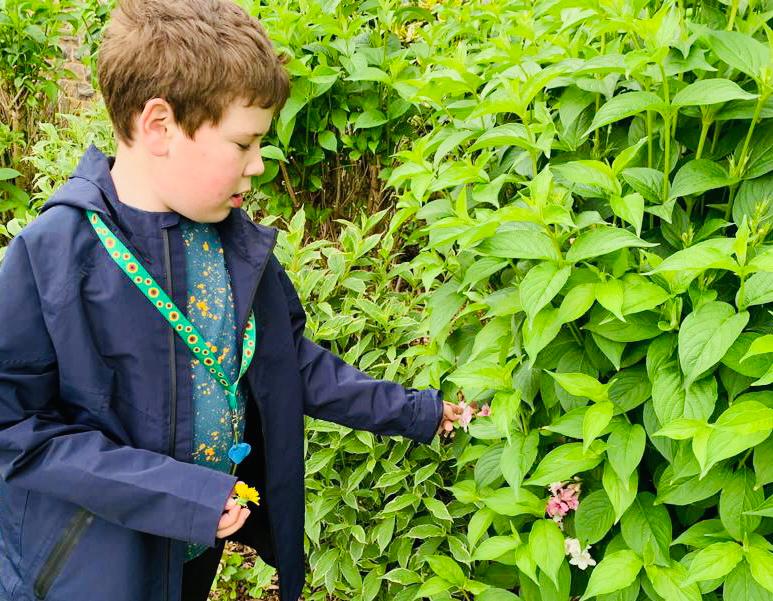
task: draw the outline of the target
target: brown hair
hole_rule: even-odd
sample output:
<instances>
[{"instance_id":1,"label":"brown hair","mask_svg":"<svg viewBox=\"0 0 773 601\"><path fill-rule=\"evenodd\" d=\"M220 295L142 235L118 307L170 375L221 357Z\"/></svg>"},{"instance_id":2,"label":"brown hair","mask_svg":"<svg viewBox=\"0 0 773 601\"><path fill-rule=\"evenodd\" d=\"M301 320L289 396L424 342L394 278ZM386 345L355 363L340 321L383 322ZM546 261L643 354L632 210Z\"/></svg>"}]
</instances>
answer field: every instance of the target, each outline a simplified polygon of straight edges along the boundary
<instances>
[{"instance_id":1,"label":"brown hair","mask_svg":"<svg viewBox=\"0 0 773 601\"><path fill-rule=\"evenodd\" d=\"M190 138L203 123L219 124L229 103L242 98L249 104L280 110L289 95L289 80L284 66L285 58L277 55L262 25L230 0L120 0L104 33L98 57L98 73L101 90L118 138L128 144L132 142L132 119L142 111L146 102L155 97L163 98L171 105L176 122Z\"/></svg>"}]
</instances>

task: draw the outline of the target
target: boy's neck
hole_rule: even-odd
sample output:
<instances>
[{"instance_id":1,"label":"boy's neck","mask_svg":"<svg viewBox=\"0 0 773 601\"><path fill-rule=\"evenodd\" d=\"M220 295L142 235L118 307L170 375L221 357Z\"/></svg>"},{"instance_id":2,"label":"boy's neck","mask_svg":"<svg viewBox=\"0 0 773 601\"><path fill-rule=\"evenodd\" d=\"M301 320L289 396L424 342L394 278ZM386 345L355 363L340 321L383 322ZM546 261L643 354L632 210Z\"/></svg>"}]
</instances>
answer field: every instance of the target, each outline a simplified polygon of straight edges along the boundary
<instances>
[{"instance_id":1,"label":"boy's neck","mask_svg":"<svg viewBox=\"0 0 773 601\"><path fill-rule=\"evenodd\" d=\"M131 207L150 212L168 212L172 211L158 197L148 180L149 166L143 165L141 160L129 149L119 144L114 163L110 171L113 182L120 202Z\"/></svg>"}]
</instances>

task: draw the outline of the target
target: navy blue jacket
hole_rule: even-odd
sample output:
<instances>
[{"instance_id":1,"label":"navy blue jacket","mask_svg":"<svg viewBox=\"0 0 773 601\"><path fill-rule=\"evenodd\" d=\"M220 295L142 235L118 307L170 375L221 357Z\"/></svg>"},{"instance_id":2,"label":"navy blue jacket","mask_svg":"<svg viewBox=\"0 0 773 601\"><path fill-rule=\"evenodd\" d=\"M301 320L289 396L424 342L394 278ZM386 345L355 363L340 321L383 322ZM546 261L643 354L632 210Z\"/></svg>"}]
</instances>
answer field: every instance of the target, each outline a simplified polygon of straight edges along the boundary
<instances>
[{"instance_id":1,"label":"navy blue jacket","mask_svg":"<svg viewBox=\"0 0 773 601\"><path fill-rule=\"evenodd\" d=\"M192 463L191 353L162 317L113 262L85 218L85 208L98 212L183 310L187 307L184 254L177 213L148 213L129 224L122 218L109 170L113 162L91 146L67 183L46 204L41 215L13 240L0 267L0 600L179 601L186 542L216 545L216 530L224 505L238 478L258 487L263 501L233 539L251 546L278 569L282 601L296 601L304 581L303 535L304 505L303 426L306 415L381 434L397 434L428 443L435 434L443 409L439 391L407 389L395 383L372 379L305 337L305 314L289 278L273 254L277 230L253 223L243 211L234 209L218 226L231 279L240 338L251 308L256 312L259 348L245 377L249 394L246 439L255 449L233 476Z\"/></svg>"}]
</instances>

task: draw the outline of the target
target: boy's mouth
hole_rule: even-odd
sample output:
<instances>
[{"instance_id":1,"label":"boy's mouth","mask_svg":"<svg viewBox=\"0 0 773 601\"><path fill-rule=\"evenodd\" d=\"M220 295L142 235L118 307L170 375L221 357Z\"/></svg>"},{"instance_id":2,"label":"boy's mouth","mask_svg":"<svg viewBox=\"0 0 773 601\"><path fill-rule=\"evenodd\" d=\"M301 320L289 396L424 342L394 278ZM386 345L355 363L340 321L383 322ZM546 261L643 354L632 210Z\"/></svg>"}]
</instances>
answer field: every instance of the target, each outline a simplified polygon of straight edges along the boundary
<instances>
[{"instance_id":1,"label":"boy's mouth","mask_svg":"<svg viewBox=\"0 0 773 601\"><path fill-rule=\"evenodd\" d=\"M230 197L232 202L232 206L236 208L240 208L242 206L243 202L243 198L242 194L234 194Z\"/></svg>"}]
</instances>

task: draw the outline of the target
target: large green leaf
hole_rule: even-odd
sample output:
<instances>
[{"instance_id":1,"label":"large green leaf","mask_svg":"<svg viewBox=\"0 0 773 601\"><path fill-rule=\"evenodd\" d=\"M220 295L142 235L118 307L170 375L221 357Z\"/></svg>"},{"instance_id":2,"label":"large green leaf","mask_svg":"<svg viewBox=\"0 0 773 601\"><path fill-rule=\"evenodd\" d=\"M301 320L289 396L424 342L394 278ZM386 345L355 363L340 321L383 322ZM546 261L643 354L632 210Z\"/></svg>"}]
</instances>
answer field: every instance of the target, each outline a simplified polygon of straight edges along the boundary
<instances>
[{"instance_id":1,"label":"large green leaf","mask_svg":"<svg viewBox=\"0 0 773 601\"><path fill-rule=\"evenodd\" d=\"M607 458L611 466L622 481L627 482L631 474L637 467L643 455L646 441L646 434L642 425L623 422L613 428L607 440Z\"/></svg>"},{"instance_id":2,"label":"large green leaf","mask_svg":"<svg viewBox=\"0 0 773 601\"><path fill-rule=\"evenodd\" d=\"M723 589L723 601L771 601L773 595L756 582L751 573L749 565L746 561L741 561L727 577Z\"/></svg>"},{"instance_id":3,"label":"large green leaf","mask_svg":"<svg viewBox=\"0 0 773 601\"><path fill-rule=\"evenodd\" d=\"M692 271L696 274L711 268L731 269L737 265L730 257L732 253L734 240L728 238L716 238L700 242L666 257L658 266L651 270L648 274L667 272Z\"/></svg>"},{"instance_id":4,"label":"large green leaf","mask_svg":"<svg viewBox=\"0 0 773 601\"><path fill-rule=\"evenodd\" d=\"M554 482L570 479L572 476L591 469L600 463L603 459L602 452L603 448L597 440L585 453L581 443L570 443L564 444L550 451L542 460L537 467L534 473L524 484L532 486L546 486Z\"/></svg>"},{"instance_id":5,"label":"large green leaf","mask_svg":"<svg viewBox=\"0 0 773 601\"><path fill-rule=\"evenodd\" d=\"M586 589L580 601L584 601L592 597L624 589L634 582L643 564L641 560L632 550L623 550L606 554L599 564L593 569Z\"/></svg>"},{"instance_id":6,"label":"large green leaf","mask_svg":"<svg viewBox=\"0 0 773 601\"><path fill-rule=\"evenodd\" d=\"M732 178L723 166L708 159L697 159L687 162L677 173L671 188L669 198L673 199L685 196L699 194L709 190L732 185L737 182L737 178Z\"/></svg>"},{"instance_id":7,"label":"large green leaf","mask_svg":"<svg viewBox=\"0 0 773 601\"><path fill-rule=\"evenodd\" d=\"M709 545L698 552L690 563L688 583L722 578L732 571L743 558L742 548L734 542L720 542Z\"/></svg>"},{"instance_id":8,"label":"large green leaf","mask_svg":"<svg viewBox=\"0 0 773 601\"><path fill-rule=\"evenodd\" d=\"M680 364L685 376L685 386L690 386L699 376L719 362L746 325L749 319L748 311L736 314L732 306L723 302L713 301L704 304L687 316L682 323L679 331L678 342Z\"/></svg>"},{"instance_id":9,"label":"large green leaf","mask_svg":"<svg viewBox=\"0 0 773 601\"><path fill-rule=\"evenodd\" d=\"M426 558L426 560L435 574L441 578L457 586L461 586L465 583L466 578L462 570L454 560L448 557L437 555L433 555Z\"/></svg>"},{"instance_id":10,"label":"large green leaf","mask_svg":"<svg viewBox=\"0 0 773 601\"><path fill-rule=\"evenodd\" d=\"M594 544L604 538L615 522L615 513L607 495L603 490L596 490L584 496L576 511L574 523L577 537L581 542L583 547L587 544Z\"/></svg>"},{"instance_id":11,"label":"large green leaf","mask_svg":"<svg viewBox=\"0 0 773 601\"><path fill-rule=\"evenodd\" d=\"M533 525L529 537L529 551L537 566L546 573L553 583L558 587L558 571L564 560L564 536L556 523L552 520L538 520Z\"/></svg>"},{"instance_id":12,"label":"large green leaf","mask_svg":"<svg viewBox=\"0 0 773 601\"><path fill-rule=\"evenodd\" d=\"M754 488L754 474L750 470L743 468L734 473L731 479L724 485L720 496L719 509L720 518L727 532L738 541L743 541L745 536L753 532L761 524L762 517L755 515L745 515L745 512L753 510L763 502L765 497L763 490Z\"/></svg>"},{"instance_id":13,"label":"large green leaf","mask_svg":"<svg viewBox=\"0 0 773 601\"><path fill-rule=\"evenodd\" d=\"M755 99L758 95L747 92L731 80L720 78L700 80L693 82L675 94L671 101L671 106L687 106L708 105L736 100Z\"/></svg>"},{"instance_id":14,"label":"large green leaf","mask_svg":"<svg viewBox=\"0 0 773 601\"><path fill-rule=\"evenodd\" d=\"M537 455L539 440L537 432L533 430L526 436L519 432L513 432L510 441L504 448L501 458L501 464L500 469L506 481L516 490L520 488L526 474L531 467Z\"/></svg>"},{"instance_id":15,"label":"large green leaf","mask_svg":"<svg viewBox=\"0 0 773 601\"><path fill-rule=\"evenodd\" d=\"M654 375L652 391L653 406L659 421L665 426L675 419L684 418L706 421L712 415L718 395L717 380L711 375L687 385L678 367L674 361L661 367Z\"/></svg>"},{"instance_id":16,"label":"large green leaf","mask_svg":"<svg viewBox=\"0 0 773 601\"><path fill-rule=\"evenodd\" d=\"M521 229L501 229L495 235L479 244L475 250L481 254L498 257L509 258L543 260L560 260L559 253L550 238L541 232Z\"/></svg>"},{"instance_id":17,"label":"large green leaf","mask_svg":"<svg viewBox=\"0 0 773 601\"><path fill-rule=\"evenodd\" d=\"M633 471L627 480L620 479L607 460L605 463L602 478L602 483L615 513L615 522L619 521L624 514L633 502L637 494L638 486L638 471Z\"/></svg>"},{"instance_id":18,"label":"large green leaf","mask_svg":"<svg viewBox=\"0 0 773 601\"><path fill-rule=\"evenodd\" d=\"M559 267L556 263L546 261L538 264L529 270L519 286L521 305L529 318L533 320L537 313L544 307L548 305L565 284L571 273L571 266Z\"/></svg>"},{"instance_id":19,"label":"large green leaf","mask_svg":"<svg viewBox=\"0 0 773 601\"><path fill-rule=\"evenodd\" d=\"M759 79L764 69L770 63L770 53L766 46L749 35L733 31L727 31L709 30L704 28L701 35L714 53L724 62L736 69L754 78Z\"/></svg>"},{"instance_id":20,"label":"large green leaf","mask_svg":"<svg viewBox=\"0 0 773 601\"><path fill-rule=\"evenodd\" d=\"M662 111L666 108L661 98L653 93L637 91L623 94L613 97L599 109L596 113L592 123L584 135L587 135L594 130L605 125L612 123L648 110Z\"/></svg>"},{"instance_id":21,"label":"large green leaf","mask_svg":"<svg viewBox=\"0 0 773 601\"><path fill-rule=\"evenodd\" d=\"M655 590L664 600L673 601L701 601L702 597L699 589L696 584L686 584L687 580L687 571L684 566L672 560L667 568L655 564L645 565L647 575Z\"/></svg>"},{"instance_id":22,"label":"large green leaf","mask_svg":"<svg viewBox=\"0 0 773 601\"><path fill-rule=\"evenodd\" d=\"M591 258L608 254L627 247L652 247L658 244L644 241L628 230L612 227L597 227L580 235L566 254L567 261L578 262Z\"/></svg>"},{"instance_id":23,"label":"large green leaf","mask_svg":"<svg viewBox=\"0 0 773 601\"><path fill-rule=\"evenodd\" d=\"M739 401L722 413L713 426L707 439L704 458L699 455L698 459L702 466L703 474L707 471L716 463L722 460L736 455L765 441L773 430L773 408L768 407L756 401Z\"/></svg>"},{"instance_id":24,"label":"large green leaf","mask_svg":"<svg viewBox=\"0 0 773 601\"><path fill-rule=\"evenodd\" d=\"M627 545L641 557L645 557L645 548L649 556L655 557L660 562L668 562L672 528L670 515L664 507L653 505L654 497L650 492L641 492L621 519L621 527L622 535Z\"/></svg>"}]
</instances>

